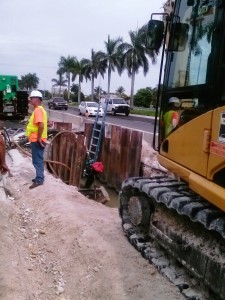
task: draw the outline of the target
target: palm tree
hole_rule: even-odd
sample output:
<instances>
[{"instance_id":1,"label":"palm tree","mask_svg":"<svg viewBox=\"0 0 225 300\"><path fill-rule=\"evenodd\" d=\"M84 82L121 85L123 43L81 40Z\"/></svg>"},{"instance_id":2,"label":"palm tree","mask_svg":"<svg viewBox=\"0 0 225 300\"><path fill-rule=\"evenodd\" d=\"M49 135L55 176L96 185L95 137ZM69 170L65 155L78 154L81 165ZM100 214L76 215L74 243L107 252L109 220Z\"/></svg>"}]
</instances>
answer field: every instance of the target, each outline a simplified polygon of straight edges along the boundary
<instances>
[{"instance_id":1,"label":"palm tree","mask_svg":"<svg viewBox=\"0 0 225 300\"><path fill-rule=\"evenodd\" d=\"M115 39L110 39L110 37L108 34L108 41L106 42L104 42L106 48L105 59L107 63L108 73L108 81L107 92L110 93L111 71L115 71L115 67L116 67L119 74L121 74L122 70L120 63L121 57L121 52L119 49L119 47L122 42L123 41L121 37L119 37Z\"/></svg>"},{"instance_id":2,"label":"palm tree","mask_svg":"<svg viewBox=\"0 0 225 300\"><path fill-rule=\"evenodd\" d=\"M145 45L146 25L135 31L129 31L129 32L131 43L123 43L120 47L122 51L124 51L121 62L122 63L122 67L128 71L128 76L131 77L131 96L130 103L132 107L133 105L134 88L135 76L138 72L140 67L142 67L144 75L146 75L149 69L149 66L148 55L151 59L153 64L154 63L156 62L156 52L151 50L146 49Z\"/></svg>"},{"instance_id":3,"label":"palm tree","mask_svg":"<svg viewBox=\"0 0 225 300\"><path fill-rule=\"evenodd\" d=\"M121 96L125 91L125 89L121 86L119 86L116 91L116 93L120 95Z\"/></svg>"},{"instance_id":4,"label":"palm tree","mask_svg":"<svg viewBox=\"0 0 225 300\"><path fill-rule=\"evenodd\" d=\"M100 101L101 95L106 94L106 93L102 88L101 86L98 86L94 88L94 95L96 99L97 97L98 101Z\"/></svg>"},{"instance_id":5,"label":"palm tree","mask_svg":"<svg viewBox=\"0 0 225 300\"><path fill-rule=\"evenodd\" d=\"M91 52L91 59L89 60L87 60L87 62L85 66L85 77L91 80L91 100L94 101L94 79L97 78L98 74L100 74L104 79L104 74L106 71L107 66L107 62L104 60L105 56L105 54L104 53L100 51L96 52L92 49Z\"/></svg>"},{"instance_id":6,"label":"palm tree","mask_svg":"<svg viewBox=\"0 0 225 300\"><path fill-rule=\"evenodd\" d=\"M61 56L60 60L58 64L60 69L61 69L63 73L66 73L68 82L68 100L70 100L70 77L71 73L74 68L77 61L77 58L74 56L69 56L66 58L62 56Z\"/></svg>"},{"instance_id":7,"label":"palm tree","mask_svg":"<svg viewBox=\"0 0 225 300\"><path fill-rule=\"evenodd\" d=\"M39 79L36 74L36 73L31 74L31 73L26 74L28 75L21 76L20 84L20 88L23 89L25 88L28 92L32 90L37 88L39 83Z\"/></svg>"},{"instance_id":8,"label":"palm tree","mask_svg":"<svg viewBox=\"0 0 225 300\"><path fill-rule=\"evenodd\" d=\"M65 78L64 80L63 73L62 69L60 69L57 71L57 75L59 75L58 79L53 78L51 81L55 84L53 84L53 87L58 86L59 86L59 93L61 96L61 87L65 87L67 82L67 81Z\"/></svg>"},{"instance_id":9,"label":"palm tree","mask_svg":"<svg viewBox=\"0 0 225 300\"><path fill-rule=\"evenodd\" d=\"M79 62L78 59L75 63L74 67L71 71L72 75L72 80L73 82L76 78L77 75L78 77L78 104L80 104L81 98L81 83L82 83L84 78L88 79L85 73L86 69L86 65L87 65L89 61L86 59L81 59Z\"/></svg>"},{"instance_id":10,"label":"palm tree","mask_svg":"<svg viewBox=\"0 0 225 300\"><path fill-rule=\"evenodd\" d=\"M74 94L78 95L79 91L79 85L74 83L73 83L71 87L71 90Z\"/></svg>"}]
</instances>

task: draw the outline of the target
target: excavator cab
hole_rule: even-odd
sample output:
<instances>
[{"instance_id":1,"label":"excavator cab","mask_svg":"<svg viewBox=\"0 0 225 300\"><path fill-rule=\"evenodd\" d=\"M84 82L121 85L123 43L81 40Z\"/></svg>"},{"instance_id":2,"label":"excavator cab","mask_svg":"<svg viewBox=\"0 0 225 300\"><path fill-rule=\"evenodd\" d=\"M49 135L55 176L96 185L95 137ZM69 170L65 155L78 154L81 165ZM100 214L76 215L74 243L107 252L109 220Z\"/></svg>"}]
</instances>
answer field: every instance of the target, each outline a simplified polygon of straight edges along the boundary
<instances>
[{"instance_id":1,"label":"excavator cab","mask_svg":"<svg viewBox=\"0 0 225 300\"><path fill-rule=\"evenodd\" d=\"M155 50L158 51L158 45L164 45L165 49L162 54L166 61L164 65L164 79L158 94L157 109L157 116L159 120L159 131L155 131L155 147L159 152L158 160L163 166L172 171L199 193L208 200L225 211L225 200L223 196L218 198L205 187L208 181L225 186L225 153L222 149L220 132L222 116L225 110L225 90L224 86L225 70L225 32L224 1L184 1L180 0L175 2L174 11L169 15L163 15L163 21L153 19L149 21L146 42L146 47L152 50L156 46ZM169 135L165 135L163 124L163 117L169 108L168 100L172 97L176 97L180 99L179 116L179 122ZM205 180L204 186L200 187L189 179L194 174ZM222 173L224 179L218 180ZM216 152L221 154L216 156Z\"/></svg>"}]
</instances>

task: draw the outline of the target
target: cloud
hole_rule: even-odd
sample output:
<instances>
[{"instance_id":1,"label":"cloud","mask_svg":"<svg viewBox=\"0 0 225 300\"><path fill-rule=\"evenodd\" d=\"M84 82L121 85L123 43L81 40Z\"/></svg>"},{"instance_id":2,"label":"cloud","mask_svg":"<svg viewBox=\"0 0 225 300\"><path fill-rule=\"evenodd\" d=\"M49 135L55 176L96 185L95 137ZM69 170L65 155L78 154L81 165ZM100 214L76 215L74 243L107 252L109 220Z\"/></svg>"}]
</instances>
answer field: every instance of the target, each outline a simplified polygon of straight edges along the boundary
<instances>
[{"instance_id":1,"label":"cloud","mask_svg":"<svg viewBox=\"0 0 225 300\"><path fill-rule=\"evenodd\" d=\"M109 35L113 38L120 36L125 40L129 42L128 30L134 30L138 27L140 27L148 21L152 12L159 12L162 5L156 1L143 0L141 1L119 0L87 0L83 1L73 0L9 0L0 0L1 19L0 38L1 57L0 55L1 74L11 74L20 76L29 73L36 73L40 79L40 82L45 82L45 86L51 90L51 79L57 77L56 73L58 68L58 63L61 56L73 55L79 59L86 58L90 58L92 47L95 51L104 50L104 43ZM136 78L135 89L147 86L155 86L157 74L150 72L159 68L158 65L150 68L148 78L143 76L141 70ZM120 77L115 73L112 77L112 89L115 89L122 84L129 94L130 88L130 81L126 72ZM85 94L90 93L90 82L82 84ZM95 83L96 87L100 83L106 90L106 80L101 79L97 79Z\"/></svg>"}]
</instances>

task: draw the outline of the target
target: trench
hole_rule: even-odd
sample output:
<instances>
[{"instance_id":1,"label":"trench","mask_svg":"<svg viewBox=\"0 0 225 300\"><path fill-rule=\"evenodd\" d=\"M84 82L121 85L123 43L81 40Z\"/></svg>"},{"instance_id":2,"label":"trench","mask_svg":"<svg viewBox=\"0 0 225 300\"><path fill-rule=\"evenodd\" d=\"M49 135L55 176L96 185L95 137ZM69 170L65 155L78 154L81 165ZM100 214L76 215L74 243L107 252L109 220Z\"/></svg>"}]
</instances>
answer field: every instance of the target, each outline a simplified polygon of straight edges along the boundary
<instances>
[{"instance_id":1,"label":"trench","mask_svg":"<svg viewBox=\"0 0 225 300\"><path fill-rule=\"evenodd\" d=\"M113 208L119 208L119 193L113 188L108 187L107 184L105 184L101 182L98 180L95 181L95 182L98 186L102 185L106 190L109 196L110 200L110 201L104 204L107 206Z\"/></svg>"},{"instance_id":2,"label":"trench","mask_svg":"<svg viewBox=\"0 0 225 300\"><path fill-rule=\"evenodd\" d=\"M109 207L116 208L120 207L119 206L119 199L118 194L119 187L121 183L121 179L119 184L116 182L117 189L109 187L110 186L114 185L113 182L106 183L106 179L112 179L107 174L107 178L102 178L104 179L103 180L95 179L95 181L92 187L95 186L100 187L98 186L103 186L109 196L110 201L106 202L105 205ZM25 123L18 122L14 121L5 121L0 123L0 125L4 126L7 130L11 130L24 129L25 127ZM54 146L56 147L58 152L63 153L65 149L61 148L60 147L60 143L63 140L59 140ZM75 184L75 182L70 183L73 185L76 185L80 187L83 185L82 180L82 178L78 178L76 183L80 182L78 183L80 184ZM59 156L55 157L53 155L52 160L54 160L61 161L60 157L61 157L61 153ZM61 178L65 183L65 184L69 183L67 181L62 178ZM115 171L116 170L112 170L112 166L111 165L110 172ZM73 166L76 165L76 161L73 161ZM79 147L79 140L78 142L76 147ZM59 123L57 122L61 127L62 123L61 122ZM69 124L67 123L62 124L66 126ZM115 143L117 144L118 142L116 139ZM116 161L119 158L115 157ZM49 169L48 167L48 171L50 171ZM56 128L59 129L60 131L60 128ZM72 139L71 144L73 141ZM65 130L64 127L63 130ZM127 151L126 154L127 156ZM81 172L82 174L82 169Z\"/></svg>"},{"instance_id":3,"label":"trench","mask_svg":"<svg viewBox=\"0 0 225 300\"><path fill-rule=\"evenodd\" d=\"M115 189L108 186L107 185L107 184L102 182L97 178L95 178L95 179L91 187L91 188L95 187L99 188L97 187L103 186L107 193L110 199L108 202L104 203L105 206L113 208L119 208L119 192ZM85 183L86 179L87 178L81 178L80 187L83 187ZM90 198L91 199L94 201L95 201L94 199ZM85 197L89 198L88 196Z\"/></svg>"},{"instance_id":4,"label":"trench","mask_svg":"<svg viewBox=\"0 0 225 300\"><path fill-rule=\"evenodd\" d=\"M106 206L113 208L119 208L119 193L113 189L112 188L108 188L107 186L105 187L107 192L108 192L110 199L110 200L107 204L106 202Z\"/></svg>"}]
</instances>

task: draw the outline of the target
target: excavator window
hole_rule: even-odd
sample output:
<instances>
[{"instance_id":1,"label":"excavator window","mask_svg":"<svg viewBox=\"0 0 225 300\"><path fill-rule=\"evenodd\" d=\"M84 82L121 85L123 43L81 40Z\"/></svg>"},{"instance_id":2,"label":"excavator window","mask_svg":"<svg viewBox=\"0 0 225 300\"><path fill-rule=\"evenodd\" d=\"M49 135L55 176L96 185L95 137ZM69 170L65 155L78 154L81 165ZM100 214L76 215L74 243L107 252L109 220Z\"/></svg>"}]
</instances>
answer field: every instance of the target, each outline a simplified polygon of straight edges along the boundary
<instances>
[{"instance_id":1,"label":"excavator window","mask_svg":"<svg viewBox=\"0 0 225 300\"><path fill-rule=\"evenodd\" d=\"M178 108L177 107L177 111L179 115L179 120L176 127L170 132L172 132L178 128L179 127L195 118L205 112L205 110L204 108L200 106L198 98L189 99L185 98L186 99L180 99L180 104ZM163 119L163 116L168 110L167 106L162 113L161 115L161 119ZM163 125L163 121L161 121L162 127Z\"/></svg>"},{"instance_id":2,"label":"excavator window","mask_svg":"<svg viewBox=\"0 0 225 300\"><path fill-rule=\"evenodd\" d=\"M170 40L168 47L168 51L173 51L177 52L181 51L185 51L188 39L189 25L190 24L177 22L173 24L172 24L170 28L171 35L172 37Z\"/></svg>"},{"instance_id":3,"label":"excavator window","mask_svg":"<svg viewBox=\"0 0 225 300\"><path fill-rule=\"evenodd\" d=\"M206 84L208 79L207 74L207 70L210 66L211 60L211 53L214 29L215 10L216 12L215 1L210 3L210 5L206 5L201 1L195 1L195 5L189 7L186 2L182 2L179 15L181 23L186 24L182 31L186 30L185 35L187 38L187 43L184 43L191 46L189 47L182 48L183 51L174 51L169 54L170 58L170 71L166 85L171 88L176 88L187 87L202 84ZM169 39L173 40L173 36ZM173 35L173 32L169 33Z\"/></svg>"}]
</instances>

